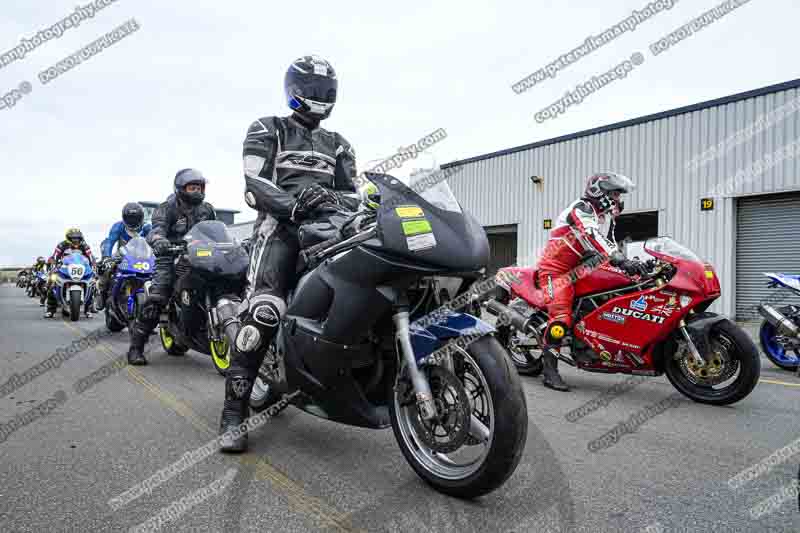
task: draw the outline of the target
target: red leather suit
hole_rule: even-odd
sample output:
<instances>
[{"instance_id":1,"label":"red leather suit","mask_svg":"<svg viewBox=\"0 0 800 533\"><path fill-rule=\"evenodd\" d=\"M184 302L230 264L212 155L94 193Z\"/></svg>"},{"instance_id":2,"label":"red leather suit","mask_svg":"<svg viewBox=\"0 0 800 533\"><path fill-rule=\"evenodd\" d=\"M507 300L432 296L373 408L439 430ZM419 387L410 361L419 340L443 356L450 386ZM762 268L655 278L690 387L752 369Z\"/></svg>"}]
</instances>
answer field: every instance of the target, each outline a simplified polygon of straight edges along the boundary
<instances>
[{"instance_id":1,"label":"red leather suit","mask_svg":"<svg viewBox=\"0 0 800 533\"><path fill-rule=\"evenodd\" d=\"M556 225L551 231L549 240L536 267L537 283L543 294L549 318L549 326L558 321L569 328L572 324L572 305L574 297L574 275L581 275L575 269L586 255L596 253L605 259L616 250L616 244L606 239L609 223L608 216L598 214L590 202L581 199L574 202L563 211L557 220Z\"/></svg>"}]
</instances>

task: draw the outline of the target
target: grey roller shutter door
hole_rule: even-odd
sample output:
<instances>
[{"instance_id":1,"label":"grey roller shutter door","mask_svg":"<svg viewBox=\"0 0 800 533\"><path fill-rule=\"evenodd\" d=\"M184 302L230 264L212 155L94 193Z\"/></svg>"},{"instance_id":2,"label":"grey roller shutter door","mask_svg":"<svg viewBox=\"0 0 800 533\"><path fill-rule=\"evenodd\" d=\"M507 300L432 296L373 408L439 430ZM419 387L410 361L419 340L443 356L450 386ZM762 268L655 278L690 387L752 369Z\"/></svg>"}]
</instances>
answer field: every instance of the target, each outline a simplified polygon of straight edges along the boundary
<instances>
[{"instance_id":1,"label":"grey roller shutter door","mask_svg":"<svg viewBox=\"0 0 800 533\"><path fill-rule=\"evenodd\" d=\"M800 274L800 193L743 198L738 201L736 254L736 320L746 319L759 320L760 316L754 309L767 298L782 300L773 304L777 306L792 304L800 305L800 297L790 296L788 291L781 291L782 296L774 294L780 289L769 289L766 285L768 280L762 273L769 272L792 274Z\"/></svg>"}]
</instances>

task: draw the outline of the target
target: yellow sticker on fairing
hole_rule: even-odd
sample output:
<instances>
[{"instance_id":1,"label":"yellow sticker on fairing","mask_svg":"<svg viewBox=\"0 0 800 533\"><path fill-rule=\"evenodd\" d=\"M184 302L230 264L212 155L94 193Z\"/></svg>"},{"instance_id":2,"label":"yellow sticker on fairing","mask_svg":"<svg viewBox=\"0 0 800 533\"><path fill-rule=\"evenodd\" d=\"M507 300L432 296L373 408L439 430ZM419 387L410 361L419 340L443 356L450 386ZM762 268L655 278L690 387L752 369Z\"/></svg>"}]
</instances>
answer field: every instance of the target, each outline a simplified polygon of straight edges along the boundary
<instances>
[{"instance_id":1,"label":"yellow sticker on fairing","mask_svg":"<svg viewBox=\"0 0 800 533\"><path fill-rule=\"evenodd\" d=\"M397 216L401 218L408 218L423 217L424 214L421 208L417 206L402 206L395 209Z\"/></svg>"},{"instance_id":2,"label":"yellow sticker on fairing","mask_svg":"<svg viewBox=\"0 0 800 533\"><path fill-rule=\"evenodd\" d=\"M209 250L197 250L196 252L196 256L199 257L208 257L212 256L212 252Z\"/></svg>"},{"instance_id":3,"label":"yellow sticker on fairing","mask_svg":"<svg viewBox=\"0 0 800 533\"><path fill-rule=\"evenodd\" d=\"M419 220L415 220L407 221L402 222L403 231L405 236L415 235L432 232L432 228L428 220L424 219Z\"/></svg>"}]
</instances>

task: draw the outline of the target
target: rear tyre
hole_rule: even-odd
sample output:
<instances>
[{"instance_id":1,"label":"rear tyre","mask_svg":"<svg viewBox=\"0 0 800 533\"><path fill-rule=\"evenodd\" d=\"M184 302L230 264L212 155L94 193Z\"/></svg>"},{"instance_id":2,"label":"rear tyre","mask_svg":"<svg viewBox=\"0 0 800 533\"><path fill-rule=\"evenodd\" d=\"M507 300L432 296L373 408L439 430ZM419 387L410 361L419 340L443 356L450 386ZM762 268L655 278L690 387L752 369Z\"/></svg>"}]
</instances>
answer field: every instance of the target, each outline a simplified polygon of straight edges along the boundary
<instances>
[{"instance_id":1,"label":"rear tyre","mask_svg":"<svg viewBox=\"0 0 800 533\"><path fill-rule=\"evenodd\" d=\"M125 325L116 320L112 315L108 307L106 307L104 311L105 321L106 327L112 332L117 332L122 331L125 327Z\"/></svg>"},{"instance_id":2,"label":"rear tyre","mask_svg":"<svg viewBox=\"0 0 800 533\"><path fill-rule=\"evenodd\" d=\"M447 409L443 416L429 422L422 421L412 393L410 397L402 375L391 392L390 416L394 434L404 456L416 473L437 491L460 498L475 498L497 489L513 474L520 460L526 442L528 423L526 402L518 375L501 344L493 336L486 336L468 345L466 353L458 351L453 355L454 373L443 367L426 366L422 369L429 377L436 404ZM453 451L434 450L429 444L431 437L420 433L421 428L427 428L440 444L440 430L457 432L452 423L464 407L469 425L467 438ZM486 432L483 436L472 428L472 419L477 419ZM464 460L456 454L473 450L479 457ZM468 406L461 406L459 398L467 398ZM456 386L460 381L465 394L459 393Z\"/></svg>"},{"instance_id":3,"label":"rear tyre","mask_svg":"<svg viewBox=\"0 0 800 533\"><path fill-rule=\"evenodd\" d=\"M230 360L231 352L227 337L223 335L222 341L209 341L211 355L214 366L220 375L225 376L230 366Z\"/></svg>"},{"instance_id":4,"label":"rear tyre","mask_svg":"<svg viewBox=\"0 0 800 533\"><path fill-rule=\"evenodd\" d=\"M79 320L81 308L81 294L76 291L70 291L70 307L69 314L70 320L74 322Z\"/></svg>"},{"instance_id":5,"label":"rear tyre","mask_svg":"<svg viewBox=\"0 0 800 533\"><path fill-rule=\"evenodd\" d=\"M161 325L159 328L159 336L162 346L168 355L175 356L184 356L188 348L180 345L168 330L167 326Z\"/></svg>"},{"instance_id":6,"label":"rear tyre","mask_svg":"<svg viewBox=\"0 0 800 533\"><path fill-rule=\"evenodd\" d=\"M687 363L688 355L677 360L670 354L665 362L665 372L668 379L679 392L696 402L714 405L727 405L732 404L746 397L756 385L760 376L760 358L758 349L748 335L738 326L726 318L712 325L709 334L711 348L710 353L702 354L707 361L709 369L692 370ZM725 365L734 365L739 372L732 381L720 388L716 388L703 380L702 371L715 371L717 358ZM724 366L718 371L725 372Z\"/></svg>"},{"instance_id":7,"label":"rear tyre","mask_svg":"<svg viewBox=\"0 0 800 533\"><path fill-rule=\"evenodd\" d=\"M800 359L793 357L786 352L785 348L776 342L775 338L778 334L775 327L766 320L762 322L759 331L759 338L762 349L767 358L774 364L780 368L785 370L794 371L800 366ZM787 309L781 308L779 312L786 314Z\"/></svg>"}]
</instances>

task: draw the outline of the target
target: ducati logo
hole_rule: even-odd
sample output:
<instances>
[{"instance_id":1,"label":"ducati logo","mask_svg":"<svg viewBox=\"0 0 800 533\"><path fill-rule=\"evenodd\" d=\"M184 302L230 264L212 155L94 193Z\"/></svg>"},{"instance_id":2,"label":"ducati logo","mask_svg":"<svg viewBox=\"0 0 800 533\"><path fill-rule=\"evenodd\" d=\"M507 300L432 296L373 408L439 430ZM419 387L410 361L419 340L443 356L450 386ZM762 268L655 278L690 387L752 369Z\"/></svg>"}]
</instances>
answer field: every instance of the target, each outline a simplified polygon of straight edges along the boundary
<instances>
[{"instance_id":1,"label":"ducati logo","mask_svg":"<svg viewBox=\"0 0 800 533\"><path fill-rule=\"evenodd\" d=\"M633 318L645 321L649 321L658 324L663 324L666 318L662 316L656 316L649 313L639 312L641 311L635 311L631 309L626 309L619 307L614 307L612 312L625 316L629 316Z\"/></svg>"}]
</instances>

